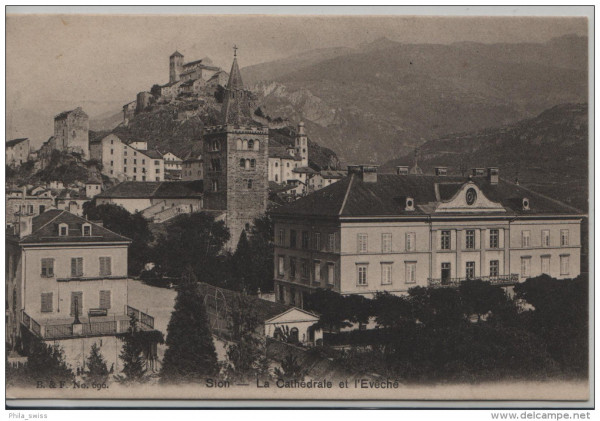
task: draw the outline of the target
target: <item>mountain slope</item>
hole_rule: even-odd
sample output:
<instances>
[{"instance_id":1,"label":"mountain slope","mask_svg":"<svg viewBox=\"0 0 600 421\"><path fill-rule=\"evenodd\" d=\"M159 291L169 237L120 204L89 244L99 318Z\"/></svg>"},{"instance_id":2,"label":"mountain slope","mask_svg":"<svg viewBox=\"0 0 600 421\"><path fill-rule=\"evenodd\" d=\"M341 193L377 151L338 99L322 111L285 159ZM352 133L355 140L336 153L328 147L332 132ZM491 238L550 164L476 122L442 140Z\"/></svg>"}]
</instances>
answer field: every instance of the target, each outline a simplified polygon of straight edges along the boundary
<instances>
[{"instance_id":1,"label":"mountain slope","mask_svg":"<svg viewBox=\"0 0 600 421\"><path fill-rule=\"evenodd\" d=\"M271 117L281 117L296 121L304 118L315 141L336 151L342 160L356 162L362 161L381 162L391 155L401 156L426 140L454 132L471 131L511 123L527 117L532 117L555 104L587 101L586 38L564 37L544 44L488 44L466 43L447 45L401 44L385 39L299 68L294 59L277 61L276 69L281 73L268 81L258 82L253 86L260 96L260 108ZM257 65L248 70L257 74ZM268 63L259 66L268 67Z\"/></svg>"},{"instance_id":2,"label":"mountain slope","mask_svg":"<svg viewBox=\"0 0 600 421\"><path fill-rule=\"evenodd\" d=\"M419 149L419 166L426 172L432 173L434 166L448 166L450 174L459 174L473 167L499 166L501 177L513 181L518 178L519 183L535 190L583 210L588 209L588 104L563 104L546 110L534 118L521 121L511 125L468 133L454 134L426 142ZM413 153L402 157L387 162L381 166L381 172L393 172L396 165L414 165Z\"/></svg>"}]
</instances>

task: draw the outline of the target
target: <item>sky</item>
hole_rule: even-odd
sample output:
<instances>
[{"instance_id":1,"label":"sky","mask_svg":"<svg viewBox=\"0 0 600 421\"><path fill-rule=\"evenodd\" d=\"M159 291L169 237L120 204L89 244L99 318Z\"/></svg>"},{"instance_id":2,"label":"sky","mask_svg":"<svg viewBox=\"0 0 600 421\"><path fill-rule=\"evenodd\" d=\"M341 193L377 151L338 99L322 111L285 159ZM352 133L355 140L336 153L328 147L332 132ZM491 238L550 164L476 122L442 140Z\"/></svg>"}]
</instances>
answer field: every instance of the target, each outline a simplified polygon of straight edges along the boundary
<instances>
[{"instance_id":1,"label":"sky","mask_svg":"<svg viewBox=\"0 0 600 421\"><path fill-rule=\"evenodd\" d=\"M230 71L234 44L238 46L238 60L241 67L296 55L308 50L337 46L356 47L383 37L402 43L447 43L469 41L489 43L504 42L544 42L552 38L569 34L587 35L586 18L445 17L317 16L216 15L193 16L179 15L15 15L8 14L6 21L6 140L29 136L36 148L52 134L53 116L63 111L80 106L92 117L119 112L123 104L134 100L138 91L149 90L154 83L168 83L168 57L176 50L184 54L186 62L210 56L214 64Z\"/></svg>"}]
</instances>

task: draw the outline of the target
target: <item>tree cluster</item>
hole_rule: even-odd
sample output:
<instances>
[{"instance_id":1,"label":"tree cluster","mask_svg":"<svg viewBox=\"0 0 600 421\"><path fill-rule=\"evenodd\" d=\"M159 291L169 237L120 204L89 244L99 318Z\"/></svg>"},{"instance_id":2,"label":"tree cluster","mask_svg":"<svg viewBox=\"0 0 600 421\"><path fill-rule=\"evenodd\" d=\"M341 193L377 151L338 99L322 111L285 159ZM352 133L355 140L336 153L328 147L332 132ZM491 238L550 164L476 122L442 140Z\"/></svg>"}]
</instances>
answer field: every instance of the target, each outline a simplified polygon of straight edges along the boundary
<instances>
[{"instance_id":1,"label":"tree cluster","mask_svg":"<svg viewBox=\"0 0 600 421\"><path fill-rule=\"evenodd\" d=\"M479 280L465 281L457 288L412 288L405 297L379 293L372 299L344 297L330 291L319 290L306 300L310 309L321 314L320 324L326 329L325 342L330 345L353 345L339 357L342 363L358 372L372 372L409 380L494 380L504 378L544 378L548 376L585 376L587 372L588 342L587 279L580 277L573 280L555 280L544 275L516 285L513 300L501 288ZM363 323L370 318L377 323L377 330L336 333L350 321Z\"/></svg>"}]
</instances>

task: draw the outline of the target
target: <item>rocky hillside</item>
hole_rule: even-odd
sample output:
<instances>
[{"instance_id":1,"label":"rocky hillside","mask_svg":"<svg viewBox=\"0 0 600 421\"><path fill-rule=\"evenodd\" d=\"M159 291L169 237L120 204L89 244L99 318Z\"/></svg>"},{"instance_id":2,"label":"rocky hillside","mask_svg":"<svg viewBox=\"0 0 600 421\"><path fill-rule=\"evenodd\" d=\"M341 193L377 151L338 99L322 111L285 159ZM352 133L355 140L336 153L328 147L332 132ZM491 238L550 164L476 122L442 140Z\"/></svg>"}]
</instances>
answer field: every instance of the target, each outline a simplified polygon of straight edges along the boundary
<instances>
[{"instance_id":1,"label":"rocky hillside","mask_svg":"<svg viewBox=\"0 0 600 421\"><path fill-rule=\"evenodd\" d=\"M112 131L125 141L142 140L147 141L150 149L158 149L162 152L172 152L181 157L185 156L190 153L199 153L202 149L202 134L204 127L218 124L221 108L221 104L216 98L207 96L183 98L162 104L153 104L147 112L140 113L130 120L128 125L121 124L109 131L94 132L91 136L102 137ZM336 155L332 150L320 146L313 141L313 136L309 128L308 133L309 155L310 165L317 169L324 168L328 166L335 167L340 165ZM270 137L273 146L294 145L295 127L289 125L289 122L278 120L278 123L271 124ZM267 119L255 115L256 119L267 125Z\"/></svg>"},{"instance_id":2,"label":"rocky hillside","mask_svg":"<svg viewBox=\"0 0 600 421\"><path fill-rule=\"evenodd\" d=\"M550 108L533 118L520 121L515 124L473 132L450 135L426 142L419 148L419 166L426 172L433 172L434 166L448 166L450 173L458 174L472 167L499 166L501 177L514 181L518 177L519 183L583 210L588 209L588 104L565 104ZM392 172L396 165L413 165L413 154L409 153L400 158L386 162L381 168L381 172Z\"/></svg>"},{"instance_id":3,"label":"rocky hillside","mask_svg":"<svg viewBox=\"0 0 600 421\"><path fill-rule=\"evenodd\" d=\"M535 115L557 104L587 101L587 38L568 35L542 44L497 44L463 43L448 45L418 44L403 44L385 39L354 49L318 50L284 60L242 68L244 79L260 97L259 105L267 116L286 118L293 122L303 119L315 142L333 149L346 162L384 162L390 156L401 156L427 140L455 132L468 132L512 123Z\"/></svg>"}]
</instances>

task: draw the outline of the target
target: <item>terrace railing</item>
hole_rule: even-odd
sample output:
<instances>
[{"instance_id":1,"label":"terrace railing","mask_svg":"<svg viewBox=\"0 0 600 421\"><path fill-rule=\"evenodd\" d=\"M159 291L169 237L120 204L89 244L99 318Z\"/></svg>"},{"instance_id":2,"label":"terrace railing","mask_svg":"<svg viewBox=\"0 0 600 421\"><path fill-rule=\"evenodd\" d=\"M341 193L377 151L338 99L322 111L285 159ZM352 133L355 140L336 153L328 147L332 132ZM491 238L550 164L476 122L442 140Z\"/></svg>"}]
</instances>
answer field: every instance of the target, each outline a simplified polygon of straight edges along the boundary
<instances>
[{"instance_id":1,"label":"terrace railing","mask_svg":"<svg viewBox=\"0 0 600 421\"><path fill-rule=\"evenodd\" d=\"M519 274L508 274L510 275L487 276L483 276L472 278L468 278L464 277L460 278L448 278L444 279L440 278L428 278L428 286L433 288L454 287L459 287L461 282L471 279L475 279L484 281L497 286L508 286L513 285L519 282Z\"/></svg>"}]
</instances>

